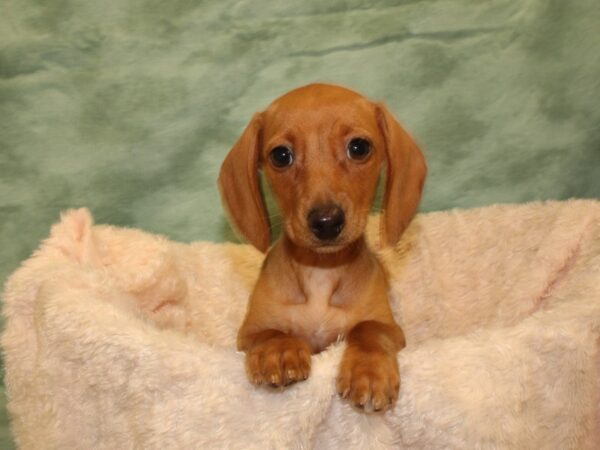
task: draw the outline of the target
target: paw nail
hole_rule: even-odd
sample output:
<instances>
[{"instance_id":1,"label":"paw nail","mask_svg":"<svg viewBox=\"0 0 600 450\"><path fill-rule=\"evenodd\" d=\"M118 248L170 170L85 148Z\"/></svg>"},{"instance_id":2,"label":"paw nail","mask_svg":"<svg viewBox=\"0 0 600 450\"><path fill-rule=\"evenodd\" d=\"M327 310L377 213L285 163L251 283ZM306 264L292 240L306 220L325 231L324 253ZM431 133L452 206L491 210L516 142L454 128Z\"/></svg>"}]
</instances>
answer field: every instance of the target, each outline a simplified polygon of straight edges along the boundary
<instances>
[{"instance_id":1,"label":"paw nail","mask_svg":"<svg viewBox=\"0 0 600 450\"><path fill-rule=\"evenodd\" d=\"M359 401L360 404L364 406L365 405L368 403L368 396L366 395L364 395Z\"/></svg>"}]
</instances>

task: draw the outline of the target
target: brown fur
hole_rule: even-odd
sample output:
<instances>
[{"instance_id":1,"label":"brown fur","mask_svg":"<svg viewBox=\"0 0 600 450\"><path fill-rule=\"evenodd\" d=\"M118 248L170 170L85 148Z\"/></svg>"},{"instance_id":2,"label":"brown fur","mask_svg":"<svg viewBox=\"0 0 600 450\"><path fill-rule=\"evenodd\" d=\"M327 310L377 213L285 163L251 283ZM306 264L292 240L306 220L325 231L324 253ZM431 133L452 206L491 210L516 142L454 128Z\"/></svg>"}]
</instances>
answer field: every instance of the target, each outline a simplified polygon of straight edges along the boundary
<instances>
[{"instance_id":1,"label":"brown fur","mask_svg":"<svg viewBox=\"0 0 600 450\"><path fill-rule=\"evenodd\" d=\"M426 172L425 160L419 148L383 105L374 103L354 92L338 86L315 84L292 91L273 102L264 112L256 114L223 163L219 181L224 202L237 229L261 251L267 251L270 239L269 221L257 178L261 167L271 187L283 217L283 235L268 252L260 275L250 299L246 317L238 335L238 347L247 354L246 368L252 383L282 386L308 378L310 370L310 354L320 351L339 338L345 338L348 344L342 360L337 386L339 393L356 405L371 410L386 410L397 398L400 380L396 354L405 346L404 336L390 310L385 270L365 242L364 230L382 167L387 165L381 237L384 245L394 245L414 215L420 199ZM335 202L345 211L346 224L335 242L325 245L312 234L306 218L312 207L323 202ZM269 162L269 151L280 144L293 148L296 157L292 165L283 169L276 168ZM372 152L364 162L347 158L346 145L354 137L366 138L371 142Z\"/></svg>"}]
</instances>

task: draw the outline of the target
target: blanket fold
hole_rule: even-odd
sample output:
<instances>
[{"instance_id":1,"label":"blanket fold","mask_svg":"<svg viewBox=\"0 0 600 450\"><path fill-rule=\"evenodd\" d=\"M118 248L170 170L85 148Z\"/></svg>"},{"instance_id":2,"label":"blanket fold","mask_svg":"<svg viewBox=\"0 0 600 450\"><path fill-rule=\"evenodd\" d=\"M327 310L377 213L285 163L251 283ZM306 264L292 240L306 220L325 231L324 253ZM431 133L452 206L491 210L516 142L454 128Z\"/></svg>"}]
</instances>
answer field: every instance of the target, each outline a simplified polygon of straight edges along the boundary
<instances>
[{"instance_id":1,"label":"blanket fold","mask_svg":"<svg viewBox=\"0 0 600 450\"><path fill-rule=\"evenodd\" d=\"M9 279L4 294L6 325L2 338L12 430L20 448L262 448L599 448L600 438L600 202L574 200L423 214L415 219L397 247L378 252L390 274L393 309L406 334L408 345L399 355L402 382L399 403L386 415L364 415L335 396L335 379L344 344L339 343L314 356L310 379L281 391L254 388L246 381L242 354L235 351L235 336L245 311L247 297L260 268L262 255L247 245L202 243L183 244L137 230L95 225L90 212L84 209L66 212L39 249ZM372 245L377 246L375 218L367 229Z\"/></svg>"}]
</instances>

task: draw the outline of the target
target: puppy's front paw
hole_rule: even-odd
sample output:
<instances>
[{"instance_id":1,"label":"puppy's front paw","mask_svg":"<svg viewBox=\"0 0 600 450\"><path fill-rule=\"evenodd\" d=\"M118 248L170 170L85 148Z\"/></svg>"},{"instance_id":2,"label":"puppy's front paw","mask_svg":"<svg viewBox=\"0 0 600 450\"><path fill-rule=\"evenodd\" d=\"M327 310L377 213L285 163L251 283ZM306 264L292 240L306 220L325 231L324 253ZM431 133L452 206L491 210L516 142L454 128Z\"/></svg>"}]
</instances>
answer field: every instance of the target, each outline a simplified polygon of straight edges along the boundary
<instances>
[{"instance_id":1,"label":"puppy's front paw","mask_svg":"<svg viewBox=\"0 0 600 450\"><path fill-rule=\"evenodd\" d=\"M396 354L390 354L383 352L369 352L350 347L348 347L343 357L337 382L337 390L340 396L349 400L353 405L368 412L387 410L393 406L398 397L400 380Z\"/></svg>"},{"instance_id":2,"label":"puppy's front paw","mask_svg":"<svg viewBox=\"0 0 600 450\"><path fill-rule=\"evenodd\" d=\"M246 359L246 369L251 382L257 385L265 384L274 387L286 386L293 383L307 379L310 373L311 353L309 345L300 339L284 335L274 337L256 345L248 351Z\"/></svg>"}]
</instances>

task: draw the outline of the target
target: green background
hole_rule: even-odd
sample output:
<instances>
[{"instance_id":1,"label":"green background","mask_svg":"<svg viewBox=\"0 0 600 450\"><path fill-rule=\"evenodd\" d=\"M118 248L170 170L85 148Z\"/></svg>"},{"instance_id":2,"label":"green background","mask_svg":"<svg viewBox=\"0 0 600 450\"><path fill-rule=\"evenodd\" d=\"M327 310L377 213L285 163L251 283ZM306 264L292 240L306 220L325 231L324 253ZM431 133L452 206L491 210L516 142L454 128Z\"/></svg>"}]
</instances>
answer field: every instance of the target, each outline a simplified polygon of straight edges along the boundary
<instances>
[{"instance_id":1,"label":"green background","mask_svg":"<svg viewBox=\"0 0 600 450\"><path fill-rule=\"evenodd\" d=\"M88 206L99 222L138 227L183 241L232 239L215 186L220 163L252 115L287 90L316 80L346 85L387 104L422 145L431 169L421 210L426 211L508 202L600 196L600 6L597 0L469 0L459 1L391 0L219 1L153 0L0 0L0 280L4 280L33 250L65 208ZM4 424L1 448L9 448L8 430Z\"/></svg>"}]
</instances>

